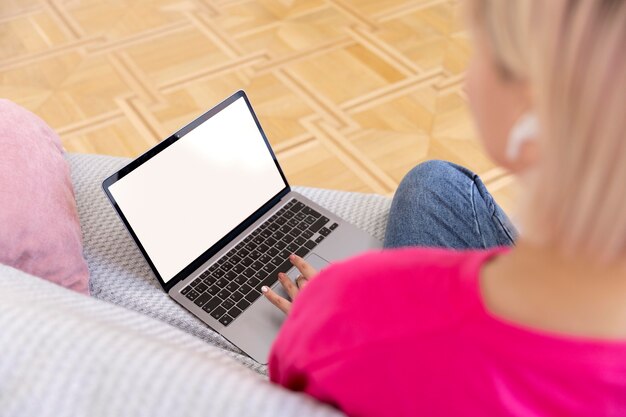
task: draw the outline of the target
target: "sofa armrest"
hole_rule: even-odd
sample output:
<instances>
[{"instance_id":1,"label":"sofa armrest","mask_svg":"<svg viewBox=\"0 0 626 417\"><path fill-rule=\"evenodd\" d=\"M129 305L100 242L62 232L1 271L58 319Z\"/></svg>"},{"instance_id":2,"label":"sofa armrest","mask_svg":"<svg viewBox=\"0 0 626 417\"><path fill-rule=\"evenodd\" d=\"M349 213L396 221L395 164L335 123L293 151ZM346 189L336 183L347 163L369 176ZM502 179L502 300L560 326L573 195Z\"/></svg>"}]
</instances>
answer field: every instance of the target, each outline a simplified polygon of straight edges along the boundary
<instances>
[{"instance_id":1,"label":"sofa armrest","mask_svg":"<svg viewBox=\"0 0 626 417\"><path fill-rule=\"evenodd\" d=\"M268 382L262 377L227 357L217 348L166 324L137 313L68 290L9 267L0 265L0 391L0 414L13 417L80 416L116 417L123 416L286 416L337 416L338 412L303 395L290 392Z\"/></svg>"}]
</instances>

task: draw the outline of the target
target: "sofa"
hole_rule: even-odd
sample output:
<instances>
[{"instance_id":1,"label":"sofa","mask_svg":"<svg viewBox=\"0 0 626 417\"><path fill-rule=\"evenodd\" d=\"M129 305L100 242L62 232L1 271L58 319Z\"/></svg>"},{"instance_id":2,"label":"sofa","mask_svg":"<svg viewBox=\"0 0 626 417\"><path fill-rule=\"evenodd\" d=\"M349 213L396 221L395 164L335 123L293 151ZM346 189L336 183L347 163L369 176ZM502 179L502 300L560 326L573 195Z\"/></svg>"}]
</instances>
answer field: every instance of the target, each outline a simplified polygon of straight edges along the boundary
<instances>
[{"instance_id":1,"label":"sofa","mask_svg":"<svg viewBox=\"0 0 626 417\"><path fill-rule=\"evenodd\" d=\"M102 192L101 181L128 163L128 159L97 155L65 154L71 171L83 237L84 255L90 270L90 298L0 264L0 417L91 416L337 416L339 412L302 394L289 391L268 382L266 367L254 362L235 347L169 298L161 288L144 259ZM391 199L375 195L295 187L296 190L378 238L383 239Z\"/></svg>"}]
</instances>

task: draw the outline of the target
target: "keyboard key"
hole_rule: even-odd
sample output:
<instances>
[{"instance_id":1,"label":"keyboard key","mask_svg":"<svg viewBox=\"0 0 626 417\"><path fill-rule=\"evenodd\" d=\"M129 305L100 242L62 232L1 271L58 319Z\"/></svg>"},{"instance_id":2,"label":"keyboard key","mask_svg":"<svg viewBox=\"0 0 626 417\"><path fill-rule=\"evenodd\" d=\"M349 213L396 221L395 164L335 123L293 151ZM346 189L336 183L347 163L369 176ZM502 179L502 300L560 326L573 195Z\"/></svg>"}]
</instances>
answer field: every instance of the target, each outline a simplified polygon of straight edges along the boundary
<instances>
[{"instance_id":1,"label":"keyboard key","mask_svg":"<svg viewBox=\"0 0 626 417\"><path fill-rule=\"evenodd\" d=\"M192 290L192 287L188 285L189 286L184 287L181 291L182 296L183 295L186 295L188 292Z\"/></svg>"},{"instance_id":2,"label":"keyboard key","mask_svg":"<svg viewBox=\"0 0 626 417\"><path fill-rule=\"evenodd\" d=\"M204 305L203 310L204 310L210 313L213 310L219 306L222 300L217 297L213 297L209 302Z\"/></svg>"},{"instance_id":3,"label":"keyboard key","mask_svg":"<svg viewBox=\"0 0 626 417\"><path fill-rule=\"evenodd\" d=\"M232 307L228 312L228 313L233 319L239 316L242 312L242 310L237 307Z\"/></svg>"},{"instance_id":4,"label":"keyboard key","mask_svg":"<svg viewBox=\"0 0 626 417\"><path fill-rule=\"evenodd\" d=\"M200 295L197 291L193 290L192 290L186 294L186 298L193 301L194 300Z\"/></svg>"},{"instance_id":5,"label":"keyboard key","mask_svg":"<svg viewBox=\"0 0 626 417\"><path fill-rule=\"evenodd\" d=\"M263 263L261 264L266 264L270 262L272 258L270 255L266 254L264 254L259 258L259 262Z\"/></svg>"},{"instance_id":6,"label":"keyboard key","mask_svg":"<svg viewBox=\"0 0 626 417\"><path fill-rule=\"evenodd\" d=\"M308 240L307 240L303 246L311 250L317 245L314 241Z\"/></svg>"},{"instance_id":7,"label":"keyboard key","mask_svg":"<svg viewBox=\"0 0 626 417\"><path fill-rule=\"evenodd\" d=\"M284 258L282 257L277 256L271 260L271 264L272 264L276 267L280 265L284 260Z\"/></svg>"},{"instance_id":8,"label":"keyboard key","mask_svg":"<svg viewBox=\"0 0 626 417\"><path fill-rule=\"evenodd\" d=\"M262 253L264 253L268 251L269 250L269 246L268 245L264 243L265 244L258 245L260 246L256 249Z\"/></svg>"},{"instance_id":9,"label":"keyboard key","mask_svg":"<svg viewBox=\"0 0 626 417\"><path fill-rule=\"evenodd\" d=\"M202 281L206 284L204 285L210 286L217 282L217 280L215 277L209 276Z\"/></svg>"},{"instance_id":10,"label":"keyboard key","mask_svg":"<svg viewBox=\"0 0 626 417\"><path fill-rule=\"evenodd\" d=\"M233 271L237 274L241 274L246 268L245 266L241 264L238 264L234 266L232 270Z\"/></svg>"},{"instance_id":11,"label":"keyboard key","mask_svg":"<svg viewBox=\"0 0 626 417\"><path fill-rule=\"evenodd\" d=\"M331 233L331 230L325 227L323 227L317 232L320 234L326 237L327 236Z\"/></svg>"},{"instance_id":12,"label":"keyboard key","mask_svg":"<svg viewBox=\"0 0 626 417\"><path fill-rule=\"evenodd\" d=\"M244 310L250 305L250 302L244 298L237 303L236 307L243 311Z\"/></svg>"},{"instance_id":13,"label":"keyboard key","mask_svg":"<svg viewBox=\"0 0 626 417\"><path fill-rule=\"evenodd\" d=\"M241 258L237 255L233 255L231 259L231 262L235 264L239 263L240 261L241 263L242 258Z\"/></svg>"},{"instance_id":14,"label":"keyboard key","mask_svg":"<svg viewBox=\"0 0 626 417\"><path fill-rule=\"evenodd\" d=\"M261 282L261 283L257 285L256 289L260 291L263 286L267 286L271 288L277 281L278 280L277 276L279 271L275 271L277 272L271 274L262 281Z\"/></svg>"},{"instance_id":15,"label":"keyboard key","mask_svg":"<svg viewBox=\"0 0 626 417\"><path fill-rule=\"evenodd\" d=\"M226 311L222 306L218 307L210 313L210 314L214 319L219 320L221 316L225 314L226 312Z\"/></svg>"},{"instance_id":16,"label":"keyboard key","mask_svg":"<svg viewBox=\"0 0 626 417\"><path fill-rule=\"evenodd\" d=\"M228 286L229 280L225 279L226 278L222 278L218 280L216 284L219 288L223 288L226 287L227 284Z\"/></svg>"},{"instance_id":17,"label":"keyboard key","mask_svg":"<svg viewBox=\"0 0 626 417\"><path fill-rule=\"evenodd\" d=\"M301 211L306 214L313 217L317 218L321 217L321 214L309 207L305 206Z\"/></svg>"},{"instance_id":18,"label":"keyboard key","mask_svg":"<svg viewBox=\"0 0 626 417\"><path fill-rule=\"evenodd\" d=\"M246 294L250 292L253 289L249 284L245 283L247 284L243 284L239 289L240 292L245 295Z\"/></svg>"},{"instance_id":19,"label":"keyboard key","mask_svg":"<svg viewBox=\"0 0 626 417\"><path fill-rule=\"evenodd\" d=\"M243 276L247 278L251 278L254 274L256 271L252 268L248 268L243 272ZM238 280L237 282L239 282Z\"/></svg>"},{"instance_id":20,"label":"keyboard key","mask_svg":"<svg viewBox=\"0 0 626 417\"><path fill-rule=\"evenodd\" d=\"M299 245L304 245L306 241L306 239L302 237L299 237L295 239L295 243Z\"/></svg>"},{"instance_id":21,"label":"keyboard key","mask_svg":"<svg viewBox=\"0 0 626 417\"><path fill-rule=\"evenodd\" d=\"M281 240L282 241L277 242L274 246L276 248L279 250L280 250L284 249L287 245L286 243Z\"/></svg>"},{"instance_id":22,"label":"keyboard key","mask_svg":"<svg viewBox=\"0 0 626 417\"><path fill-rule=\"evenodd\" d=\"M248 280L248 284L253 287L254 287L265 277L258 279L260 278L253 277Z\"/></svg>"},{"instance_id":23,"label":"keyboard key","mask_svg":"<svg viewBox=\"0 0 626 417\"><path fill-rule=\"evenodd\" d=\"M283 238L285 234L283 232L279 231L277 231L272 236L274 239L279 240Z\"/></svg>"},{"instance_id":24,"label":"keyboard key","mask_svg":"<svg viewBox=\"0 0 626 417\"><path fill-rule=\"evenodd\" d=\"M336 229L339 226L338 223L333 223L330 227L330 229L331 231Z\"/></svg>"},{"instance_id":25,"label":"keyboard key","mask_svg":"<svg viewBox=\"0 0 626 417\"><path fill-rule=\"evenodd\" d=\"M293 253L285 249L280 252L278 256L283 259L286 259Z\"/></svg>"},{"instance_id":26,"label":"keyboard key","mask_svg":"<svg viewBox=\"0 0 626 417\"><path fill-rule=\"evenodd\" d=\"M221 269L217 269L216 271L212 273L212 277L213 276L217 278L220 278L224 276L226 272Z\"/></svg>"},{"instance_id":27,"label":"keyboard key","mask_svg":"<svg viewBox=\"0 0 626 417\"><path fill-rule=\"evenodd\" d=\"M231 300L235 303L241 300L244 296L241 292L237 291L230 296L229 300Z\"/></svg>"},{"instance_id":28,"label":"keyboard key","mask_svg":"<svg viewBox=\"0 0 626 417\"><path fill-rule=\"evenodd\" d=\"M225 274L224 279L229 280L227 281L231 281L238 275L233 271L231 270Z\"/></svg>"},{"instance_id":29,"label":"keyboard key","mask_svg":"<svg viewBox=\"0 0 626 417\"><path fill-rule=\"evenodd\" d=\"M309 230L312 232L316 232L322 228L328 221L329 219L325 217L321 217L314 223L309 227Z\"/></svg>"},{"instance_id":30,"label":"keyboard key","mask_svg":"<svg viewBox=\"0 0 626 417\"><path fill-rule=\"evenodd\" d=\"M202 278L198 278L194 280L191 284L192 287L196 287L198 284L202 283Z\"/></svg>"},{"instance_id":31,"label":"keyboard key","mask_svg":"<svg viewBox=\"0 0 626 417\"><path fill-rule=\"evenodd\" d=\"M229 297L230 295L230 291L226 290L227 289L222 289L218 294L219 297L223 299L225 299Z\"/></svg>"},{"instance_id":32,"label":"keyboard key","mask_svg":"<svg viewBox=\"0 0 626 417\"><path fill-rule=\"evenodd\" d=\"M290 243L286 248L289 252L294 253L299 247L300 246L294 243Z\"/></svg>"},{"instance_id":33,"label":"keyboard key","mask_svg":"<svg viewBox=\"0 0 626 417\"><path fill-rule=\"evenodd\" d=\"M304 223L309 225L313 224L316 220L316 218L314 217L309 215L308 217L307 215L303 221Z\"/></svg>"},{"instance_id":34,"label":"keyboard key","mask_svg":"<svg viewBox=\"0 0 626 417\"><path fill-rule=\"evenodd\" d=\"M233 281L226 286L226 290L227 290L232 293L238 289L240 285Z\"/></svg>"},{"instance_id":35,"label":"keyboard key","mask_svg":"<svg viewBox=\"0 0 626 417\"><path fill-rule=\"evenodd\" d=\"M254 260L258 260L259 258L262 254L257 250L252 250L249 256Z\"/></svg>"},{"instance_id":36,"label":"keyboard key","mask_svg":"<svg viewBox=\"0 0 626 417\"><path fill-rule=\"evenodd\" d=\"M302 221L307 217L305 213L299 212L294 217L296 220L301 221Z\"/></svg>"},{"instance_id":37,"label":"keyboard key","mask_svg":"<svg viewBox=\"0 0 626 417\"><path fill-rule=\"evenodd\" d=\"M285 273L290 270L293 266L289 259L287 259L279 266L275 272L276 276L279 272Z\"/></svg>"},{"instance_id":38,"label":"keyboard key","mask_svg":"<svg viewBox=\"0 0 626 417\"><path fill-rule=\"evenodd\" d=\"M261 295L261 293L257 291L252 291L246 295L244 299L251 303L252 303L258 299Z\"/></svg>"},{"instance_id":39,"label":"keyboard key","mask_svg":"<svg viewBox=\"0 0 626 417\"><path fill-rule=\"evenodd\" d=\"M204 282L200 282L195 288L199 293L202 293L206 291L208 287Z\"/></svg>"},{"instance_id":40,"label":"keyboard key","mask_svg":"<svg viewBox=\"0 0 626 417\"><path fill-rule=\"evenodd\" d=\"M231 300L230 299L226 299L221 303L221 307L226 308L224 309L228 310L233 307L235 303Z\"/></svg>"},{"instance_id":41,"label":"keyboard key","mask_svg":"<svg viewBox=\"0 0 626 417\"><path fill-rule=\"evenodd\" d=\"M239 275L233 282L239 285L239 286L242 285L247 282L248 279L249 278L244 275ZM252 273L252 276L254 273L255 272L249 269Z\"/></svg>"},{"instance_id":42,"label":"keyboard key","mask_svg":"<svg viewBox=\"0 0 626 417\"><path fill-rule=\"evenodd\" d=\"M262 269L263 272L264 270L266 276L273 272L276 267L270 263L270 264L265 265Z\"/></svg>"},{"instance_id":43,"label":"keyboard key","mask_svg":"<svg viewBox=\"0 0 626 417\"><path fill-rule=\"evenodd\" d=\"M315 242L319 244L320 243L324 240L324 236L321 235L317 237L315 241Z\"/></svg>"},{"instance_id":44,"label":"keyboard key","mask_svg":"<svg viewBox=\"0 0 626 417\"><path fill-rule=\"evenodd\" d=\"M201 307L207 302L211 299L211 295L207 293L204 293L193 302L198 306Z\"/></svg>"},{"instance_id":45,"label":"keyboard key","mask_svg":"<svg viewBox=\"0 0 626 417\"><path fill-rule=\"evenodd\" d=\"M269 248L268 252L267 250L268 255L272 256L273 257L279 254L279 250L273 247L271 248Z\"/></svg>"},{"instance_id":46,"label":"keyboard key","mask_svg":"<svg viewBox=\"0 0 626 417\"><path fill-rule=\"evenodd\" d=\"M244 248L240 250L239 249L238 254L243 257L247 257L249 253L250 252L246 249Z\"/></svg>"},{"instance_id":47,"label":"keyboard key","mask_svg":"<svg viewBox=\"0 0 626 417\"><path fill-rule=\"evenodd\" d=\"M220 289L217 285L213 285L209 287L207 291L210 295L217 295L217 294L220 290Z\"/></svg>"},{"instance_id":48,"label":"keyboard key","mask_svg":"<svg viewBox=\"0 0 626 417\"><path fill-rule=\"evenodd\" d=\"M301 247L294 253L298 256L302 258L306 256L310 251L309 249L305 247Z\"/></svg>"},{"instance_id":49,"label":"keyboard key","mask_svg":"<svg viewBox=\"0 0 626 417\"><path fill-rule=\"evenodd\" d=\"M222 325L226 326L232 322L233 318L227 314L226 314L220 318L219 321Z\"/></svg>"},{"instance_id":50,"label":"keyboard key","mask_svg":"<svg viewBox=\"0 0 626 417\"><path fill-rule=\"evenodd\" d=\"M255 261L251 266L252 269L256 271L260 270L263 266L263 263L259 262L260 261Z\"/></svg>"},{"instance_id":51,"label":"keyboard key","mask_svg":"<svg viewBox=\"0 0 626 417\"><path fill-rule=\"evenodd\" d=\"M269 238L272 234L273 232L267 229L264 229L259 235L265 239Z\"/></svg>"}]
</instances>

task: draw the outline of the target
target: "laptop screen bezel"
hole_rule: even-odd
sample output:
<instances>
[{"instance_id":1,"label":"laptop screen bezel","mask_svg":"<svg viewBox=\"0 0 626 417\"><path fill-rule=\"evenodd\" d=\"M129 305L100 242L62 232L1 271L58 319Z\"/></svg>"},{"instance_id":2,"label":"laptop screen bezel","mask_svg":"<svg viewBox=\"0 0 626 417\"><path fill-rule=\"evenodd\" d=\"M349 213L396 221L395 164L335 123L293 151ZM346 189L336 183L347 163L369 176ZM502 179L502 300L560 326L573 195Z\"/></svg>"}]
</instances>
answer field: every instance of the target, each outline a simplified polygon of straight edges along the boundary
<instances>
[{"instance_id":1,"label":"laptop screen bezel","mask_svg":"<svg viewBox=\"0 0 626 417\"><path fill-rule=\"evenodd\" d=\"M240 90L181 129L137 158L121 169L104 180L102 184L103 190L149 265L162 287L167 292L179 282L186 278L226 246L234 239L264 215L286 195L290 192L291 188L265 134L245 92ZM230 232L209 248L186 267L169 280L165 282L113 196L109 189L114 184L164 150L182 138L187 134L241 98L245 100L247 106L284 182L285 186L280 192L271 198L262 206Z\"/></svg>"}]
</instances>

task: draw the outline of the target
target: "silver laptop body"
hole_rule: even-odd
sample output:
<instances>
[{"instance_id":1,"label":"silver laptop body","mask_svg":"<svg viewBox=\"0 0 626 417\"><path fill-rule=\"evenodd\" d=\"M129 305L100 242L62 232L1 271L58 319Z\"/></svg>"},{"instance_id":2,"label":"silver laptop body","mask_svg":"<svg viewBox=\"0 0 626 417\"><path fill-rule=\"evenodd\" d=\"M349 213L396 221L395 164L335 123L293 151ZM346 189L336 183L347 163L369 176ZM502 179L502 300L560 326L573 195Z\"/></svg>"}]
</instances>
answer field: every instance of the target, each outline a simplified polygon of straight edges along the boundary
<instances>
[{"instance_id":1,"label":"silver laptop body","mask_svg":"<svg viewBox=\"0 0 626 417\"><path fill-rule=\"evenodd\" d=\"M103 189L163 287L172 298L259 363L267 363L270 349L285 316L260 294L260 287L266 284L286 297L276 278L279 271L285 272L294 280L298 274L285 257L296 252L320 271L328 264L368 250L381 248L381 242L291 189L283 173L245 93L239 91L105 180Z\"/></svg>"}]
</instances>

